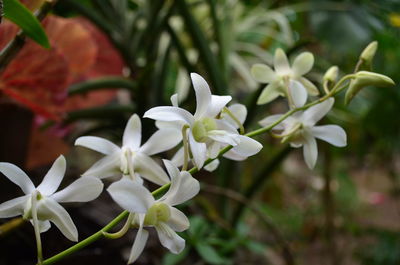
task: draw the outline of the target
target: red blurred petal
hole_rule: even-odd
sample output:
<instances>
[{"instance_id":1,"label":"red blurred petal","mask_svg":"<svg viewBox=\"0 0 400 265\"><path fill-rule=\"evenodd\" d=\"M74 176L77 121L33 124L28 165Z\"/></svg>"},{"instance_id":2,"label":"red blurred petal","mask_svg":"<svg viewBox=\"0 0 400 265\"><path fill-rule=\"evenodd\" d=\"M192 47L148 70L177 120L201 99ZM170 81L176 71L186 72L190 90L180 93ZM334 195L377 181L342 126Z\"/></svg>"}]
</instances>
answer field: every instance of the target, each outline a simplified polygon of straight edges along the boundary
<instances>
[{"instance_id":1,"label":"red blurred petal","mask_svg":"<svg viewBox=\"0 0 400 265\"><path fill-rule=\"evenodd\" d=\"M33 169L42 166L48 165L52 163L60 154L67 154L71 148L63 140L58 137L54 135L49 131L42 131L38 128L33 128L31 134L27 160L27 169Z\"/></svg>"},{"instance_id":2,"label":"red blurred petal","mask_svg":"<svg viewBox=\"0 0 400 265\"><path fill-rule=\"evenodd\" d=\"M6 20L4 20L0 26L0 50L4 48L16 35L18 31L18 27L14 24Z\"/></svg>"},{"instance_id":3,"label":"red blurred petal","mask_svg":"<svg viewBox=\"0 0 400 265\"><path fill-rule=\"evenodd\" d=\"M74 20L82 25L86 29L90 32L92 37L95 41L98 48L97 56L96 57L96 61L92 67L89 71L86 76L89 77L97 77L107 75L121 75L124 67L124 62L121 56L112 44L105 34L89 21L86 19L81 17L73 18Z\"/></svg>"},{"instance_id":4,"label":"red blurred petal","mask_svg":"<svg viewBox=\"0 0 400 265\"><path fill-rule=\"evenodd\" d=\"M59 52L64 55L69 65L72 76L71 75L71 80L88 71L92 67L96 60L96 56L98 52L97 45L89 31L72 19L64 18L53 16L49 16L44 20L43 24L52 46L56 47Z\"/></svg>"},{"instance_id":5,"label":"red blurred petal","mask_svg":"<svg viewBox=\"0 0 400 265\"><path fill-rule=\"evenodd\" d=\"M93 65L78 82L81 82L87 79L90 79L102 77L109 75L122 75L124 64L123 59L107 37L107 36L88 20L81 17L73 18L74 21L81 24L85 29L89 31L97 46L98 50L95 63ZM94 91L87 93L84 95L76 95L69 97L65 105L62 107L64 111L68 111L93 107L103 105L109 102L115 98L116 92L115 90L102 90L98 91Z\"/></svg>"},{"instance_id":6,"label":"red blurred petal","mask_svg":"<svg viewBox=\"0 0 400 265\"><path fill-rule=\"evenodd\" d=\"M5 93L17 101L27 106L39 114L44 115L49 118L54 119L58 115L54 112L55 106L61 103L65 99L68 74L68 66L64 57L54 49L46 50L30 40L23 48L0 76L1 80L0 88Z\"/></svg>"}]
</instances>

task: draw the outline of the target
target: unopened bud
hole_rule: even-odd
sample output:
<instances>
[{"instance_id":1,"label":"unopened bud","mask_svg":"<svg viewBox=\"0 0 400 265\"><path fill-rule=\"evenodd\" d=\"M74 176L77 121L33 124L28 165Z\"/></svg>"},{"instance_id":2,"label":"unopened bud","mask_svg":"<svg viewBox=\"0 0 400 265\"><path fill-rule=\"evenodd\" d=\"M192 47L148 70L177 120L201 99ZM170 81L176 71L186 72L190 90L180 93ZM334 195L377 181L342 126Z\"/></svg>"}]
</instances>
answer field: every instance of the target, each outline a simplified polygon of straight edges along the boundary
<instances>
[{"instance_id":1,"label":"unopened bud","mask_svg":"<svg viewBox=\"0 0 400 265\"><path fill-rule=\"evenodd\" d=\"M378 47L378 43L377 41L373 41L364 49L360 56L360 60L361 59L368 63L371 63L373 59L375 54Z\"/></svg>"},{"instance_id":2,"label":"unopened bud","mask_svg":"<svg viewBox=\"0 0 400 265\"><path fill-rule=\"evenodd\" d=\"M366 71L360 71L355 74L355 79L351 81L349 88L346 93L345 98L345 104L347 105L360 90L365 87L368 86L384 87L389 86L395 85L394 81L390 78L384 75Z\"/></svg>"},{"instance_id":3,"label":"unopened bud","mask_svg":"<svg viewBox=\"0 0 400 265\"><path fill-rule=\"evenodd\" d=\"M337 66L331 66L326 72L323 77L323 81L336 82L338 75L338 70L339 70Z\"/></svg>"}]
</instances>

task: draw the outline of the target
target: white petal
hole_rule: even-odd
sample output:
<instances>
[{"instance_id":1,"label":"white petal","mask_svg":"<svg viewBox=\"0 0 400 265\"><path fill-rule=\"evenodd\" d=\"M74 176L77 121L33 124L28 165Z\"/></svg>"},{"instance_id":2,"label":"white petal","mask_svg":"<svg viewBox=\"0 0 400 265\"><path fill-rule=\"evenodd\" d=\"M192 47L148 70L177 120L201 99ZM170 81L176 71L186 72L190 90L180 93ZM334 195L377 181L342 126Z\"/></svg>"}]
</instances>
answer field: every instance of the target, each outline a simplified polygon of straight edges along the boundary
<instances>
[{"instance_id":1,"label":"white petal","mask_svg":"<svg viewBox=\"0 0 400 265\"><path fill-rule=\"evenodd\" d=\"M158 129L174 129L178 132L176 133L181 133L181 131L182 127L187 123L185 122L180 122L174 121L176 122L162 121L156 121L155 124Z\"/></svg>"},{"instance_id":2,"label":"white petal","mask_svg":"<svg viewBox=\"0 0 400 265\"><path fill-rule=\"evenodd\" d=\"M315 137L325 141L335 146L339 147L343 147L347 145L347 140L346 133L340 126L334 125L326 125L322 126L318 126L312 127L312 133Z\"/></svg>"},{"instance_id":3,"label":"white petal","mask_svg":"<svg viewBox=\"0 0 400 265\"><path fill-rule=\"evenodd\" d=\"M62 155L57 158L39 186L37 188L43 195L47 196L53 194L58 188L64 176L66 169L66 162L65 158Z\"/></svg>"},{"instance_id":4,"label":"white petal","mask_svg":"<svg viewBox=\"0 0 400 265\"><path fill-rule=\"evenodd\" d=\"M7 218L22 215L24 211L24 209L30 197L30 195L26 195L13 199L5 202L1 204L0 205L0 218Z\"/></svg>"},{"instance_id":5,"label":"white petal","mask_svg":"<svg viewBox=\"0 0 400 265\"><path fill-rule=\"evenodd\" d=\"M296 57L292 65L292 70L296 77L299 77L307 73L312 69L314 62L314 57L312 53L308 52L303 52Z\"/></svg>"},{"instance_id":6,"label":"white petal","mask_svg":"<svg viewBox=\"0 0 400 265\"><path fill-rule=\"evenodd\" d=\"M140 146L141 144L141 140L142 128L140 119L138 115L134 114L135 115L132 115L128 121L124 131L123 138L123 146L127 146L133 149L133 150L137 150Z\"/></svg>"},{"instance_id":7,"label":"white petal","mask_svg":"<svg viewBox=\"0 0 400 265\"><path fill-rule=\"evenodd\" d=\"M103 183L97 178L93 177L81 177L62 190L50 196L59 203L64 202L87 202L95 199L99 196L102 191L103 187Z\"/></svg>"},{"instance_id":8,"label":"white petal","mask_svg":"<svg viewBox=\"0 0 400 265\"><path fill-rule=\"evenodd\" d=\"M197 142L193 137L192 133L189 133L189 144L191 152L193 156L193 160L195 165L198 169L202 168L206 159L207 152L206 151L206 144Z\"/></svg>"},{"instance_id":9,"label":"white petal","mask_svg":"<svg viewBox=\"0 0 400 265\"><path fill-rule=\"evenodd\" d=\"M143 186L128 179L124 178L119 181L112 183L107 190L115 202L120 205L123 209L127 210L133 213L146 213L148 208L154 203L154 199L150 192Z\"/></svg>"},{"instance_id":10,"label":"white petal","mask_svg":"<svg viewBox=\"0 0 400 265\"><path fill-rule=\"evenodd\" d=\"M163 162L171 179L174 179L175 177L179 177L180 173L179 169L174 165L171 161L167 160L164 159Z\"/></svg>"},{"instance_id":11,"label":"white petal","mask_svg":"<svg viewBox=\"0 0 400 265\"><path fill-rule=\"evenodd\" d=\"M307 165L310 169L313 169L316 163L318 154L317 146L316 141L314 137L310 135L307 135L303 138L305 138L305 141L303 145L303 153L305 161Z\"/></svg>"},{"instance_id":12,"label":"white petal","mask_svg":"<svg viewBox=\"0 0 400 265\"><path fill-rule=\"evenodd\" d=\"M178 143L182 141L182 134L181 132L174 129L163 129L156 131L140 149L140 152L144 153L150 156L156 154L166 151L175 147Z\"/></svg>"},{"instance_id":13,"label":"white petal","mask_svg":"<svg viewBox=\"0 0 400 265\"><path fill-rule=\"evenodd\" d=\"M284 51L280 48L276 49L274 57L274 66L276 73L278 73L280 75L285 75L290 73L290 68L289 64L288 59Z\"/></svg>"},{"instance_id":14,"label":"white petal","mask_svg":"<svg viewBox=\"0 0 400 265\"><path fill-rule=\"evenodd\" d=\"M224 143L235 146L240 142L239 138L239 134L237 132L235 133L230 133L226 131L222 130L213 130L208 132L207 131L207 136L215 141L222 143Z\"/></svg>"},{"instance_id":15,"label":"white petal","mask_svg":"<svg viewBox=\"0 0 400 265\"><path fill-rule=\"evenodd\" d=\"M219 130L223 130L232 133L236 134L238 133L237 128L238 127L233 124L232 124L229 122L224 118L225 119L215 119L216 125L217 123L217 129Z\"/></svg>"},{"instance_id":16,"label":"white petal","mask_svg":"<svg viewBox=\"0 0 400 265\"><path fill-rule=\"evenodd\" d=\"M307 100L307 95L308 97L307 91L303 85L299 82L294 80L290 80L289 90L289 96L290 96L295 107L298 108L304 106Z\"/></svg>"},{"instance_id":17,"label":"white petal","mask_svg":"<svg viewBox=\"0 0 400 265\"><path fill-rule=\"evenodd\" d=\"M211 103L205 115L205 116L210 117L216 117L227 104L229 102L233 99L232 98L231 96L222 96L212 95L211 99Z\"/></svg>"},{"instance_id":18,"label":"white petal","mask_svg":"<svg viewBox=\"0 0 400 265\"><path fill-rule=\"evenodd\" d=\"M306 89L309 95L315 96L319 95L319 91L317 87L311 82L307 79L303 77L302 76L299 80L303 85Z\"/></svg>"},{"instance_id":19,"label":"white petal","mask_svg":"<svg viewBox=\"0 0 400 265\"><path fill-rule=\"evenodd\" d=\"M155 227L161 244L171 252L175 254L179 253L184 249L185 245L185 240L182 238L166 224L165 223L161 223L156 226Z\"/></svg>"},{"instance_id":20,"label":"white petal","mask_svg":"<svg viewBox=\"0 0 400 265\"><path fill-rule=\"evenodd\" d=\"M2 162L0 162L0 172L5 175L8 179L20 187L25 194L29 194L35 190L35 186L34 185L28 176L18 167L10 163Z\"/></svg>"},{"instance_id":21,"label":"white petal","mask_svg":"<svg viewBox=\"0 0 400 265\"><path fill-rule=\"evenodd\" d=\"M120 152L116 152L116 153L104 157L91 166L87 171L82 174L82 176L91 176L99 178L104 178L112 176L121 172L120 169Z\"/></svg>"},{"instance_id":22,"label":"white petal","mask_svg":"<svg viewBox=\"0 0 400 265\"><path fill-rule=\"evenodd\" d=\"M214 160L210 162L210 163L205 166L204 167L205 170L209 172L212 172L217 169L220 163L219 159L214 159Z\"/></svg>"},{"instance_id":23,"label":"white petal","mask_svg":"<svg viewBox=\"0 0 400 265\"><path fill-rule=\"evenodd\" d=\"M190 124L190 125L194 123L194 118L192 114L185 110L181 108L177 107L165 106L161 106L163 107L155 107L145 112L145 113L143 117L153 119L159 121L180 122L182 122L186 124Z\"/></svg>"},{"instance_id":24,"label":"white petal","mask_svg":"<svg viewBox=\"0 0 400 265\"><path fill-rule=\"evenodd\" d=\"M188 229L190 225L190 223L188 219L184 213L174 207L170 207L171 215L171 216L167 223L174 231L180 232L184 231Z\"/></svg>"},{"instance_id":25,"label":"white petal","mask_svg":"<svg viewBox=\"0 0 400 265\"><path fill-rule=\"evenodd\" d=\"M38 217L41 221L48 220L54 223L58 228L69 240L74 241L78 241L78 232L70 216L66 210L59 204L51 198L42 198L38 203Z\"/></svg>"},{"instance_id":26,"label":"white petal","mask_svg":"<svg viewBox=\"0 0 400 265\"><path fill-rule=\"evenodd\" d=\"M208 109L211 102L211 92L209 87L207 83L204 78L199 75L195 73L191 73L191 77L196 96L196 111L194 116L197 120L198 119L204 116Z\"/></svg>"},{"instance_id":27,"label":"white petal","mask_svg":"<svg viewBox=\"0 0 400 265\"><path fill-rule=\"evenodd\" d=\"M227 108L242 125L245 122L247 114L247 109L245 105L241 104L232 104L232 105ZM232 125L236 128L240 127L238 125L228 114L224 113L223 113L222 117L226 120Z\"/></svg>"},{"instance_id":28,"label":"white petal","mask_svg":"<svg viewBox=\"0 0 400 265\"><path fill-rule=\"evenodd\" d=\"M278 97L281 93L279 90L280 82L273 82L266 86L261 93L257 101L258 106L259 105L268 103L272 101Z\"/></svg>"},{"instance_id":29,"label":"white petal","mask_svg":"<svg viewBox=\"0 0 400 265\"><path fill-rule=\"evenodd\" d=\"M328 113L331 109L334 103L334 98L330 98L325 101L316 105L311 107L303 112L302 116L301 118L304 124L308 126L312 126L314 125Z\"/></svg>"},{"instance_id":30,"label":"white petal","mask_svg":"<svg viewBox=\"0 0 400 265\"><path fill-rule=\"evenodd\" d=\"M51 224L50 221L42 221L38 220L39 232L42 233L46 232L51 228ZM34 225L33 220L29 220L32 225L33 227Z\"/></svg>"},{"instance_id":31,"label":"white petal","mask_svg":"<svg viewBox=\"0 0 400 265\"><path fill-rule=\"evenodd\" d=\"M78 146L82 146L88 148L106 155L112 154L120 149L119 147L110 141L99 137L91 136L84 136L77 139L76 138L75 145Z\"/></svg>"},{"instance_id":32,"label":"white petal","mask_svg":"<svg viewBox=\"0 0 400 265\"><path fill-rule=\"evenodd\" d=\"M212 144L208 146L208 157L212 159L217 157L221 148L221 143L215 141L211 143Z\"/></svg>"},{"instance_id":33,"label":"white petal","mask_svg":"<svg viewBox=\"0 0 400 265\"><path fill-rule=\"evenodd\" d=\"M270 125L274 123L278 120L284 115L281 114L277 114L275 115L267 116L267 117L259 121L259 124L264 127L270 126ZM282 122L280 123L274 127L272 128L275 130L283 130L284 128Z\"/></svg>"},{"instance_id":34,"label":"white petal","mask_svg":"<svg viewBox=\"0 0 400 265\"><path fill-rule=\"evenodd\" d=\"M51 225L50 221L46 220L47 221L38 221L39 227L40 234L41 233L47 232L51 227Z\"/></svg>"},{"instance_id":35,"label":"white petal","mask_svg":"<svg viewBox=\"0 0 400 265\"><path fill-rule=\"evenodd\" d=\"M139 173L142 177L152 182L161 186L166 184L170 182L169 178L164 171L160 165L156 163L153 159L146 155L141 153L137 153L134 158L133 163L134 168L135 172Z\"/></svg>"},{"instance_id":36,"label":"white petal","mask_svg":"<svg viewBox=\"0 0 400 265\"><path fill-rule=\"evenodd\" d=\"M172 206L180 204L192 198L197 195L200 189L200 184L196 179L192 177L190 173L183 171L178 176L174 177L171 181L171 185L169 189L159 200L164 202L167 204Z\"/></svg>"},{"instance_id":37,"label":"white petal","mask_svg":"<svg viewBox=\"0 0 400 265\"><path fill-rule=\"evenodd\" d=\"M231 160L238 161L242 161L247 159L248 158L247 156L243 156L239 154L239 153L232 149L230 150L223 155L223 157L224 157Z\"/></svg>"},{"instance_id":38,"label":"white petal","mask_svg":"<svg viewBox=\"0 0 400 265\"><path fill-rule=\"evenodd\" d=\"M239 137L240 143L237 145L233 147L233 150L239 154L239 155L247 157L257 154L262 148L263 146L257 141L249 137L241 135L239 135Z\"/></svg>"},{"instance_id":39,"label":"white petal","mask_svg":"<svg viewBox=\"0 0 400 265\"><path fill-rule=\"evenodd\" d=\"M128 264L130 264L136 261L137 259L143 251L148 239L149 234L147 230L143 229L143 224L141 224L136 235L135 240L132 247L130 254L129 261L128 259ZM141 219L144 219L144 215L143 218Z\"/></svg>"},{"instance_id":40,"label":"white petal","mask_svg":"<svg viewBox=\"0 0 400 265\"><path fill-rule=\"evenodd\" d=\"M255 80L261 83L269 83L274 82L277 77L276 78L276 74L268 65L262 64L256 64L251 67L251 74Z\"/></svg>"},{"instance_id":41,"label":"white petal","mask_svg":"<svg viewBox=\"0 0 400 265\"><path fill-rule=\"evenodd\" d=\"M174 155L171 160L171 161L175 166L179 167L183 165L184 161L184 149L182 146Z\"/></svg>"}]
</instances>

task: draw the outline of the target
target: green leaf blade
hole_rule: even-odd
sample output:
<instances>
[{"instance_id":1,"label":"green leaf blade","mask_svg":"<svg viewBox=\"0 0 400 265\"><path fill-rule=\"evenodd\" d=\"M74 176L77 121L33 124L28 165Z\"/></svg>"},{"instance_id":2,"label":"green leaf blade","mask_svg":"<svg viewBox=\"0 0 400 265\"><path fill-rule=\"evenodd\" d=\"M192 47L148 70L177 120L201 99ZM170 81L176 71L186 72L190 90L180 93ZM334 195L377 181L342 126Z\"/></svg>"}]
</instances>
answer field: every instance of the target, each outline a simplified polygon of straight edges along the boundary
<instances>
[{"instance_id":1,"label":"green leaf blade","mask_svg":"<svg viewBox=\"0 0 400 265\"><path fill-rule=\"evenodd\" d=\"M4 17L8 19L19 26L27 36L45 48L50 48L50 44L46 34L43 28L37 18L22 4L16 0L4 0Z\"/></svg>"}]
</instances>

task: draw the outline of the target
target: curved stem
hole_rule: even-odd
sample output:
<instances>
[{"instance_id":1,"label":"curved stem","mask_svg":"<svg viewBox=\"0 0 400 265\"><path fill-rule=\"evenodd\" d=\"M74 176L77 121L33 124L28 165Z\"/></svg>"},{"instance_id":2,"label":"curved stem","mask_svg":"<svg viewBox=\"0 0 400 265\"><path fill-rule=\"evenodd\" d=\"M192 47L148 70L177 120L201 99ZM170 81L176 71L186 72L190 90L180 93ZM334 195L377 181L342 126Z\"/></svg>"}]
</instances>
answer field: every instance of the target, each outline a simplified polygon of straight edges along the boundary
<instances>
[{"instance_id":1,"label":"curved stem","mask_svg":"<svg viewBox=\"0 0 400 265\"><path fill-rule=\"evenodd\" d=\"M129 215L124 225L121 229L120 231L113 233L109 233L105 231L103 231L104 238L105 237L111 239L117 239L121 237L126 234L126 233L129 229L133 220L134 216L134 214L133 213L129 213Z\"/></svg>"},{"instance_id":2,"label":"curved stem","mask_svg":"<svg viewBox=\"0 0 400 265\"><path fill-rule=\"evenodd\" d=\"M53 264L58 261L70 255L105 236L103 232L107 232L114 227L124 219L129 213L128 211L124 211L103 228L91 236L78 243L64 251L50 258L43 261L42 265L46 265ZM301 107L290 110L279 119L275 122L268 126L245 134L245 135L249 137L253 137L267 132L291 115L299 111L304 110L310 107L320 103L337 94L343 90L346 86L342 85L345 81L349 79L354 78L354 75L346 75L340 80L330 92L330 93L319 99L312 102ZM161 196L170 188L170 183L163 186L152 192L152 195L156 198ZM207 159L204 164L204 167L214 160L220 157L231 149L234 146L226 146L225 148L221 149L217 157L212 159ZM191 174L193 174L199 171L198 167L194 167L187 171Z\"/></svg>"}]
</instances>

